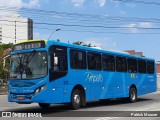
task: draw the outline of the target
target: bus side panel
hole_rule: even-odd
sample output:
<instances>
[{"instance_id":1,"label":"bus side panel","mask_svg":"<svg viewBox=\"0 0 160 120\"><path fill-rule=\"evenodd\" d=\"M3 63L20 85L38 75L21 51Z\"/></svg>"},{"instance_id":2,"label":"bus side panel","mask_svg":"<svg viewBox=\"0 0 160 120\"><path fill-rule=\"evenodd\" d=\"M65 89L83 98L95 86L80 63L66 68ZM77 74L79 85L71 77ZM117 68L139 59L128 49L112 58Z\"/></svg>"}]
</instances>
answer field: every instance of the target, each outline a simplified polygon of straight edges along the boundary
<instances>
[{"instance_id":1,"label":"bus side panel","mask_svg":"<svg viewBox=\"0 0 160 120\"><path fill-rule=\"evenodd\" d=\"M144 95L150 93L154 91L153 88L154 90L154 84L152 84L152 80L155 80L153 76L155 75L151 75L151 79L150 80L149 75L145 74L139 74L138 78L139 76L139 82L137 83L138 89L139 87L138 95Z\"/></svg>"},{"instance_id":2,"label":"bus side panel","mask_svg":"<svg viewBox=\"0 0 160 120\"><path fill-rule=\"evenodd\" d=\"M80 85L84 88L86 96L86 100L92 100L91 97L91 86L87 84L85 72L86 72L86 70L82 70L68 69L68 72L66 76L55 80L50 82L50 87L51 85L53 90L53 88L57 88L53 86L59 86L63 88L63 92L61 94L57 94L56 98L57 97L64 95L63 96L63 102L71 102L71 95L72 91L76 85Z\"/></svg>"},{"instance_id":3,"label":"bus side panel","mask_svg":"<svg viewBox=\"0 0 160 120\"><path fill-rule=\"evenodd\" d=\"M124 73L112 72L108 72L104 73L106 74L104 78L104 80L102 84L102 88L101 95L100 99L115 98L125 97L126 95L126 78Z\"/></svg>"},{"instance_id":4,"label":"bus side panel","mask_svg":"<svg viewBox=\"0 0 160 120\"><path fill-rule=\"evenodd\" d=\"M72 91L76 85L77 84L73 85L64 85L64 98L63 102L67 103L65 102L71 102L71 97ZM86 100L87 101L93 100L91 98L91 93L90 86L82 86L86 89L83 90L85 90Z\"/></svg>"},{"instance_id":5,"label":"bus side panel","mask_svg":"<svg viewBox=\"0 0 160 120\"><path fill-rule=\"evenodd\" d=\"M32 100L34 101L32 102L43 103L62 103L63 101L63 88L61 87L55 87L47 86L47 89L43 92L39 94L38 93L35 97L34 96Z\"/></svg>"},{"instance_id":6,"label":"bus side panel","mask_svg":"<svg viewBox=\"0 0 160 120\"><path fill-rule=\"evenodd\" d=\"M127 82L128 89L127 93L128 92L127 94L129 95L129 87L130 89L131 85L135 85L137 89L137 94L138 96L146 94L153 92L157 91L156 90L156 86L155 82L156 84L156 79L155 74L149 75L146 74L128 73L127 78L128 78L126 82Z\"/></svg>"},{"instance_id":7,"label":"bus side panel","mask_svg":"<svg viewBox=\"0 0 160 120\"><path fill-rule=\"evenodd\" d=\"M127 76L127 81L126 79L127 87L127 97L129 97L129 91L131 86L134 85L135 85L137 90L137 94L138 96L144 94L145 90L144 88L145 84L144 84L146 76L145 74L143 75L135 73L128 73Z\"/></svg>"},{"instance_id":8,"label":"bus side panel","mask_svg":"<svg viewBox=\"0 0 160 120\"><path fill-rule=\"evenodd\" d=\"M147 75L146 76L146 91L145 89L146 94L149 93L156 92L157 88L157 82L156 75L154 74L149 74Z\"/></svg>"},{"instance_id":9,"label":"bus side panel","mask_svg":"<svg viewBox=\"0 0 160 120\"><path fill-rule=\"evenodd\" d=\"M76 70L71 70L67 76L66 80L68 80L68 83L70 85L74 85L79 84L86 88L86 100L97 100L101 99L116 98L126 97L127 95L126 88L127 90L126 82L126 78L125 73L117 72L98 71L91 71L89 72L85 70L80 70L82 71ZM72 78L72 80L70 80L68 79Z\"/></svg>"},{"instance_id":10,"label":"bus side panel","mask_svg":"<svg viewBox=\"0 0 160 120\"><path fill-rule=\"evenodd\" d=\"M65 102L71 102L71 95L73 87L73 85L64 85L64 94L63 92L64 97L63 102L67 103Z\"/></svg>"},{"instance_id":11,"label":"bus side panel","mask_svg":"<svg viewBox=\"0 0 160 120\"><path fill-rule=\"evenodd\" d=\"M100 92L101 94L101 90L100 86L92 86L91 89L91 99L94 100L98 100L99 98Z\"/></svg>"},{"instance_id":12,"label":"bus side panel","mask_svg":"<svg viewBox=\"0 0 160 120\"><path fill-rule=\"evenodd\" d=\"M69 69L68 73L65 77L58 79L54 81L52 86L61 86L59 90L59 93L58 91L56 92L52 90L51 96L56 96L56 98L50 97L51 101L54 102L70 102L71 98L71 94L74 87L74 86L79 85L80 85L84 88L86 96L86 101L104 99L117 98L128 97L129 95L129 89L131 85L135 85L137 89L137 92L138 96L153 92L157 91L156 90L156 87L153 87L157 84L156 83L155 75L149 76L149 79L148 76L146 74L128 73L117 72L97 71L79 70L75 70ZM56 99L57 97L57 100L53 100Z\"/></svg>"},{"instance_id":13,"label":"bus side panel","mask_svg":"<svg viewBox=\"0 0 160 120\"><path fill-rule=\"evenodd\" d=\"M67 76L68 80L68 85L72 85L73 87L77 85L81 85L85 91L86 96L86 100L88 101L93 100L98 100L99 98L100 92L101 94L100 88L101 90L101 73L96 71L92 71L88 72L88 70L82 70L70 69L70 71ZM72 81L71 79L72 77Z\"/></svg>"}]
</instances>

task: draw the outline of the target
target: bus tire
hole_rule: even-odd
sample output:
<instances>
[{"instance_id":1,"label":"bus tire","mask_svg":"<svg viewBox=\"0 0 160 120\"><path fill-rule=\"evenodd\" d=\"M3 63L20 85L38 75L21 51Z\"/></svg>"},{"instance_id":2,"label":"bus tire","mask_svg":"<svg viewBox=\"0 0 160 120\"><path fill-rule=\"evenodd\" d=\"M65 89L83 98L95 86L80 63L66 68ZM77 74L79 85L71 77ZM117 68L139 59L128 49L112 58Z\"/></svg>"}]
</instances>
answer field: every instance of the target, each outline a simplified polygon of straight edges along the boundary
<instances>
[{"instance_id":1,"label":"bus tire","mask_svg":"<svg viewBox=\"0 0 160 120\"><path fill-rule=\"evenodd\" d=\"M81 91L81 105L82 107L86 107L86 104L85 93Z\"/></svg>"},{"instance_id":2,"label":"bus tire","mask_svg":"<svg viewBox=\"0 0 160 120\"><path fill-rule=\"evenodd\" d=\"M50 106L50 104L46 103L38 103L41 108L44 109L48 109Z\"/></svg>"},{"instance_id":3,"label":"bus tire","mask_svg":"<svg viewBox=\"0 0 160 120\"><path fill-rule=\"evenodd\" d=\"M80 108L81 107L82 99L81 93L80 90L76 89L74 89L72 93L71 100L71 105L72 109L76 110Z\"/></svg>"},{"instance_id":4,"label":"bus tire","mask_svg":"<svg viewBox=\"0 0 160 120\"><path fill-rule=\"evenodd\" d=\"M131 86L129 93L129 101L132 103L136 102L137 98L137 92L136 88L132 87Z\"/></svg>"}]
</instances>

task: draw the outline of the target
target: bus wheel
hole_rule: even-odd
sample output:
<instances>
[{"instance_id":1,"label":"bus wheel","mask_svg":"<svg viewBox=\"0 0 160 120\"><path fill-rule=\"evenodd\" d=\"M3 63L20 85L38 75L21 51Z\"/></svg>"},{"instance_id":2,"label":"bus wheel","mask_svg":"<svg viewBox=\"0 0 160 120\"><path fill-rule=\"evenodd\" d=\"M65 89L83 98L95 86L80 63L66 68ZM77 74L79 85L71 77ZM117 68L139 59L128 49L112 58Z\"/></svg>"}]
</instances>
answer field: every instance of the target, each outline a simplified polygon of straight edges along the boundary
<instances>
[{"instance_id":1,"label":"bus wheel","mask_svg":"<svg viewBox=\"0 0 160 120\"><path fill-rule=\"evenodd\" d=\"M72 93L71 101L71 105L74 110L76 110L80 108L81 106L81 102L82 104L81 99L81 92L77 89L75 89Z\"/></svg>"},{"instance_id":2,"label":"bus wheel","mask_svg":"<svg viewBox=\"0 0 160 120\"><path fill-rule=\"evenodd\" d=\"M132 103L136 102L137 98L137 92L135 88L133 87L131 87L129 93L129 101Z\"/></svg>"},{"instance_id":3,"label":"bus wheel","mask_svg":"<svg viewBox=\"0 0 160 120\"><path fill-rule=\"evenodd\" d=\"M41 108L44 109L48 109L50 106L50 104L46 103L38 103Z\"/></svg>"}]
</instances>

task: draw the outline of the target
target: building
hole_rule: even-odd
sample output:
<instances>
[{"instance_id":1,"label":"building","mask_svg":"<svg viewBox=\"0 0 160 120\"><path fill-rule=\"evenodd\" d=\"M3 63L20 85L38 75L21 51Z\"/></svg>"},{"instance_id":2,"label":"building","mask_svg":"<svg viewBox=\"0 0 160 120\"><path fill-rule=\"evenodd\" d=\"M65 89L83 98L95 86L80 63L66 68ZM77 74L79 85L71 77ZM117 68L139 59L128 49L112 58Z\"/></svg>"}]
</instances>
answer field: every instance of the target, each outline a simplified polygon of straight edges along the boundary
<instances>
[{"instance_id":1,"label":"building","mask_svg":"<svg viewBox=\"0 0 160 120\"><path fill-rule=\"evenodd\" d=\"M0 25L0 44L2 44L2 27Z\"/></svg>"},{"instance_id":2,"label":"building","mask_svg":"<svg viewBox=\"0 0 160 120\"><path fill-rule=\"evenodd\" d=\"M123 52L127 52L132 55L143 56L143 52L137 52L134 50L126 50Z\"/></svg>"},{"instance_id":3,"label":"building","mask_svg":"<svg viewBox=\"0 0 160 120\"><path fill-rule=\"evenodd\" d=\"M156 61L156 66L157 78L157 86L159 90L160 88L160 61L158 61L157 63Z\"/></svg>"},{"instance_id":4,"label":"building","mask_svg":"<svg viewBox=\"0 0 160 120\"><path fill-rule=\"evenodd\" d=\"M11 15L13 16L8 16L2 19L4 20L1 21L0 36L1 34L0 39L0 43L16 43L22 40L26 40L28 39L32 40L33 38L33 23L32 19L20 17L19 15Z\"/></svg>"}]
</instances>

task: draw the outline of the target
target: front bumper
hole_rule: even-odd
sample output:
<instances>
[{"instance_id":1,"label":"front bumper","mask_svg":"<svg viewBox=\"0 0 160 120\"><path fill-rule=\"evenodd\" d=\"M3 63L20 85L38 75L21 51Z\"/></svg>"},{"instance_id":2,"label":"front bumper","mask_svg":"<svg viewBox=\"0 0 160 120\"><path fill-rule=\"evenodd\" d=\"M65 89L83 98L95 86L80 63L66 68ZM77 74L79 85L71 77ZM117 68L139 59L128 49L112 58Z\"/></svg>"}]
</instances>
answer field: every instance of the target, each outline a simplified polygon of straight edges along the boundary
<instances>
[{"instance_id":1,"label":"front bumper","mask_svg":"<svg viewBox=\"0 0 160 120\"><path fill-rule=\"evenodd\" d=\"M61 87L58 88L55 90L48 88L41 92L35 95L34 93L9 93L8 96L8 100L9 102L24 103L51 103L49 104L58 103L64 103L65 101L64 102L64 97L63 88L59 88Z\"/></svg>"}]
</instances>

